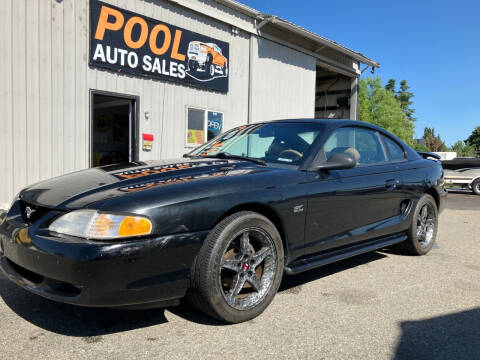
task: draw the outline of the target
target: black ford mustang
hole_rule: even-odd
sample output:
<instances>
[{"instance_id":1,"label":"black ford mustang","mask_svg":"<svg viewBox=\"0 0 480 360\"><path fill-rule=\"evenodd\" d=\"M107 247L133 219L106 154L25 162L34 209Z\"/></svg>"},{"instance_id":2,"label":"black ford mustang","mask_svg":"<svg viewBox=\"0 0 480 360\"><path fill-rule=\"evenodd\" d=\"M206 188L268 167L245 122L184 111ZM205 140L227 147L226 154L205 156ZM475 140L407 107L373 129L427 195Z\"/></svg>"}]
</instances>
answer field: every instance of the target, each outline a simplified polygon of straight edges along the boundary
<instances>
[{"instance_id":1,"label":"black ford mustang","mask_svg":"<svg viewBox=\"0 0 480 360\"><path fill-rule=\"evenodd\" d=\"M88 169L38 183L21 191L0 223L0 253L2 271L13 281L30 291L53 300L86 306L131 307L136 308L171 305L186 295L199 309L227 322L241 322L259 315L273 299L284 273L294 274L335 261L398 243L411 254L424 255L431 249L436 238L438 213L445 195L442 165L437 161L422 157L394 136L380 128L356 121L316 120L283 120L242 126L229 131L179 159L159 162L142 162Z\"/></svg>"}]
</instances>

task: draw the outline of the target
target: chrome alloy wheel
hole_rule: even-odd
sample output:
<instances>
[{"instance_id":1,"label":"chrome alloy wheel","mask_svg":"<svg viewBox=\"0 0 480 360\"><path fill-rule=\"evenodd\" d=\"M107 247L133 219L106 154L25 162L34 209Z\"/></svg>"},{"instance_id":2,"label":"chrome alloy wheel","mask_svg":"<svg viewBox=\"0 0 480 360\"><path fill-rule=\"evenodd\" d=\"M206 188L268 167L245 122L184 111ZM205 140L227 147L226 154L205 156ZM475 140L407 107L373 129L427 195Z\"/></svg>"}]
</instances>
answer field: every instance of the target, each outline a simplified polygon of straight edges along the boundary
<instances>
[{"instance_id":1,"label":"chrome alloy wheel","mask_svg":"<svg viewBox=\"0 0 480 360\"><path fill-rule=\"evenodd\" d=\"M480 193L480 181L477 181L476 184L472 185L474 186L472 190L476 191L476 193Z\"/></svg>"},{"instance_id":2,"label":"chrome alloy wheel","mask_svg":"<svg viewBox=\"0 0 480 360\"><path fill-rule=\"evenodd\" d=\"M254 307L262 301L268 292L274 281L277 264L277 256L273 240L265 231L259 228L247 228L234 236L226 248L221 261L219 275L219 280L223 295L228 305L238 310L247 310Z\"/></svg>"},{"instance_id":3,"label":"chrome alloy wheel","mask_svg":"<svg viewBox=\"0 0 480 360\"><path fill-rule=\"evenodd\" d=\"M424 248L428 247L433 240L435 232L436 221L435 216L436 216L431 204L426 203L421 209L417 217L417 239L421 247Z\"/></svg>"}]
</instances>

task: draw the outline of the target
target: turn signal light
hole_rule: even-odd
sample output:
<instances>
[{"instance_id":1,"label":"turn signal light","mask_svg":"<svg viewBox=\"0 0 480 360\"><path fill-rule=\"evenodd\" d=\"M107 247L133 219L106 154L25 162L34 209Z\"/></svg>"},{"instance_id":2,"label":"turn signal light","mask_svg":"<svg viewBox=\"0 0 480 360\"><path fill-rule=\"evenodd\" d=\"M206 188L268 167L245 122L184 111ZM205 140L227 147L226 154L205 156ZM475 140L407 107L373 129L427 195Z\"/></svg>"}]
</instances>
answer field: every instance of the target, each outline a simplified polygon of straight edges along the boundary
<instances>
[{"instance_id":1,"label":"turn signal light","mask_svg":"<svg viewBox=\"0 0 480 360\"><path fill-rule=\"evenodd\" d=\"M123 219L118 231L118 236L137 236L150 234L152 228L152 224L148 219L139 217L128 216Z\"/></svg>"}]
</instances>

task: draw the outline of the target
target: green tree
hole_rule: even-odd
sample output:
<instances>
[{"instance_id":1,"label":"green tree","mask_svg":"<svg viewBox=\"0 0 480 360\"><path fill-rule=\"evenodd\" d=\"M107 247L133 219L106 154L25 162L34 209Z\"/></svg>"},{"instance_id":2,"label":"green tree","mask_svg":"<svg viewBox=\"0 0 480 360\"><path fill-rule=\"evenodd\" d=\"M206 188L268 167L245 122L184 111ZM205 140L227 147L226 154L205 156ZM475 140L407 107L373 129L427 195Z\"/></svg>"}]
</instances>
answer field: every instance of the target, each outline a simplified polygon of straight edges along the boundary
<instances>
[{"instance_id":1,"label":"green tree","mask_svg":"<svg viewBox=\"0 0 480 360\"><path fill-rule=\"evenodd\" d=\"M400 91L396 92L396 97L400 104L402 110L405 114L408 120L413 122L417 120L414 116L415 111L412 107L413 101L411 100L415 95L409 91L410 87L407 83L407 80L402 80L400 83Z\"/></svg>"},{"instance_id":2,"label":"green tree","mask_svg":"<svg viewBox=\"0 0 480 360\"><path fill-rule=\"evenodd\" d=\"M480 126L477 126L473 131L469 138L465 140L465 143L469 143L477 152L480 152Z\"/></svg>"},{"instance_id":3,"label":"green tree","mask_svg":"<svg viewBox=\"0 0 480 360\"><path fill-rule=\"evenodd\" d=\"M409 91L410 87L407 82L407 80L402 80L400 83L400 89L398 92L396 89L396 79L389 79L385 87L386 90L394 94L396 99L399 103L402 110L406 116L408 120L412 122L416 121L416 118L412 115L416 112L412 107L414 94Z\"/></svg>"},{"instance_id":4,"label":"green tree","mask_svg":"<svg viewBox=\"0 0 480 360\"><path fill-rule=\"evenodd\" d=\"M444 142L441 138L440 135L436 135L435 132L434 128L425 127L424 131L424 135L423 137L426 141L426 146L429 150L433 152L446 151L448 150Z\"/></svg>"},{"instance_id":5,"label":"green tree","mask_svg":"<svg viewBox=\"0 0 480 360\"><path fill-rule=\"evenodd\" d=\"M372 78L361 78L359 88L359 119L382 127L388 130L397 136L409 145L413 145L414 125L411 121L408 121L393 93L382 86L380 77Z\"/></svg>"},{"instance_id":6,"label":"green tree","mask_svg":"<svg viewBox=\"0 0 480 360\"><path fill-rule=\"evenodd\" d=\"M452 144L451 150L456 152L458 157L465 157L474 156L475 154L475 150L473 146L467 142L464 142L460 140L458 140L453 146Z\"/></svg>"},{"instance_id":7,"label":"green tree","mask_svg":"<svg viewBox=\"0 0 480 360\"><path fill-rule=\"evenodd\" d=\"M390 92L395 93L396 89L396 80L394 79L389 79L386 85L385 84L385 89Z\"/></svg>"},{"instance_id":8,"label":"green tree","mask_svg":"<svg viewBox=\"0 0 480 360\"><path fill-rule=\"evenodd\" d=\"M417 151L421 151L428 152L431 150L429 149L424 145L420 144L416 142L415 144L414 142L413 148Z\"/></svg>"}]
</instances>

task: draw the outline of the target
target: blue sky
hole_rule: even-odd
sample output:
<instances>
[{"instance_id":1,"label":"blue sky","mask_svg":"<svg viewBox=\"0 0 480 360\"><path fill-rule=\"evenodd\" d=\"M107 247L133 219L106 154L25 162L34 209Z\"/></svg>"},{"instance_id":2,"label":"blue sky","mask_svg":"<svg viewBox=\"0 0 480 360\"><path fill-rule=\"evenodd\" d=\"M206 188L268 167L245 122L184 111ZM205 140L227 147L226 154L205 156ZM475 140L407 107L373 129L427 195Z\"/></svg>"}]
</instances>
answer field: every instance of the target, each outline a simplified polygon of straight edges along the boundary
<instances>
[{"instance_id":1,"label":"blue sky","mask_svg":"<svg viewBox=\"0 0 480 360\"><path fill-rule=\"evenodd\" d=\"M465 140L476 126L480 125L480 0L445 1L411 0L396 1L374 0L357 1L291 0L239 0L244 3L263 12L279 16L348 47L380 62L381 68L374 73L381 76L384 83L390 78L406 79L415 95L414 102L417 117L416 130L417 137L421 137L425 126L434 127L449 147L458 139Z\"/></svg>"}]
</instances>

